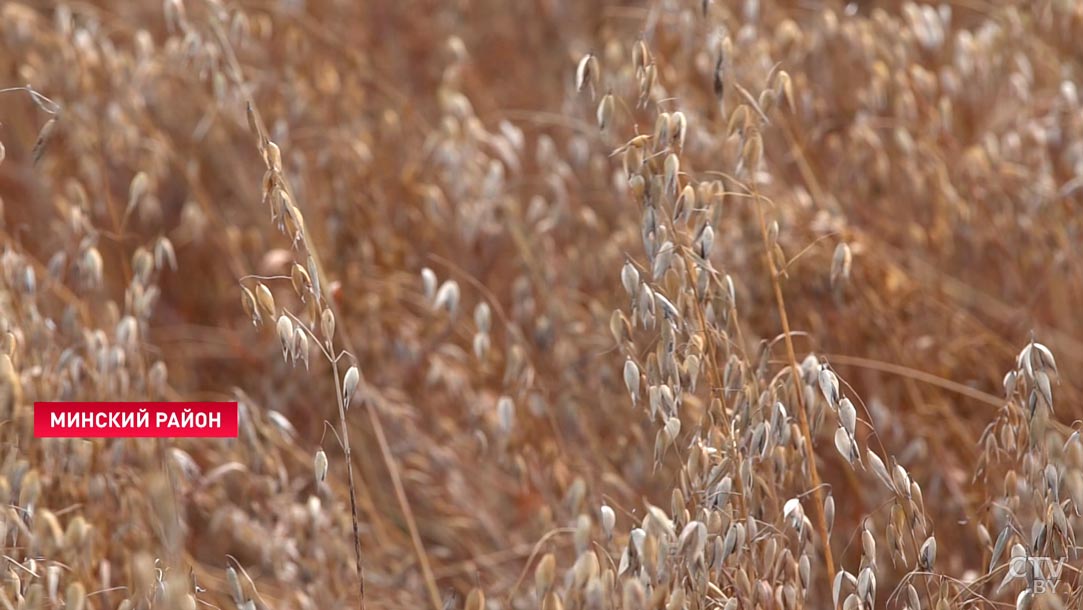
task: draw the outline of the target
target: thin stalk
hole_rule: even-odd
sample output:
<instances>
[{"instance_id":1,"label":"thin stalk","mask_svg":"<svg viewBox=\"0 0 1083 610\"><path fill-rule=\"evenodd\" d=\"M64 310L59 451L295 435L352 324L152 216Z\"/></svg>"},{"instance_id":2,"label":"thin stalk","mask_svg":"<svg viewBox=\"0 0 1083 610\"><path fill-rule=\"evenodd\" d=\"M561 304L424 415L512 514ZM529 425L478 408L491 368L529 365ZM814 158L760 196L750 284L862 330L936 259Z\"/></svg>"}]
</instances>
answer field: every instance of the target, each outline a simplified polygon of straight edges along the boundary
<instances>
[{"instance_id":1,"label":"thin stalk","mask_svg":"<svg viewBox=\"0 0 1083 610\"><path fill-rule=\"evenodd\" d=\"M339 413L341 438L347 466L348 483L350 499L352 528L359 593L358 606L360 610L365 610L365 587L356 498L356 487L354 478L350 445L337 358L329 358L333 370L337 404ZM248 106L256 120L262 141L266 132L265 125L248 94L242 68L232 46L222 30L222 26L212 11L211 26L223 49L238 85L248 100ZM323 291L328 290L329 285L315 250L308 237L307 230L303 229L301 234L305 251L315 260L318 277L313 279L320 282ZM279 180L293 205L298 203L284 175ZM338 319L333 299L327 298L326 302ZM266 142L260 141L261 154ZM330 343L332 339L328 338L328 351L332 351ZM349 336L343 331L343 336Z\"/></svg>"},{"instance_id":2,"label":"thin stalk","mask_svg":"<svg viewBox=\"0 0 1083 610\"><path fill-rule=\"evenodd\" d=\"M385 463L388 467L397 500L403 512L412 543L421 568L429 598L435 610L441 610L443 606L432 569L428 561L427 556L411 506L406 495L404 486L398 469L395 464L383 427L378 418L378 406L375 402L370 400L365 409L377 439L380 451Z\"/></svg>"},{"instance_id":3,"label":"thin stalk","mask_svg":"<svg viewBox=\"0 0 1083 610\"><path fill-rule=\"evenodd\" d=\"M805 404L800 372L792 340L790 327L778 272L773 257L766 223L758 190L753 186L753 195L765 251L766 262L770 273L777 307L785 339L785 343L795 390L797 397L799 425L807 447L810 476L815 500L815 513L817 520L817 526L822 542L824 558L827 569L829 591L834 582L836 572L831 549L827 523L824 511L822 485L816 462L816 457Z\"/></svg>"},{"instance_id":4,"label":"thin stalk","mask_svg":"<svg viewBox=\"0 0 1083 610\"><path fill-rule=\"evenodd\" d=\"M338 363L337 359L330 358L334 375L336 396L341 428L341 438L346 462L351 511L356 568L359 585L359 610L365 610L365 584L360 541L359 523L356 500L356 493L348 429L346 422L345 406L341 386Z\"/></svg>"}]
</instances>

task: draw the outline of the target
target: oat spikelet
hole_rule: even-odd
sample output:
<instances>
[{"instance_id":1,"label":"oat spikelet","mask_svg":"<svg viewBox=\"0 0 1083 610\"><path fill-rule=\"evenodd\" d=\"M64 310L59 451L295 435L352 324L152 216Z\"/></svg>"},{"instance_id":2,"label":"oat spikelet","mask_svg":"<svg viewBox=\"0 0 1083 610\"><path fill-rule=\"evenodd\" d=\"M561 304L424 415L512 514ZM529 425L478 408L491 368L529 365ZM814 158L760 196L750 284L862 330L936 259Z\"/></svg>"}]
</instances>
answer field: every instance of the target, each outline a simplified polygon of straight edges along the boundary
<instances>
[{"instance_id":1,"label":"oat spikelet","mask_svg":"<svg viewBox=\"0 0 1083 610\"><path fill-rule=\"evenodd\" d=\"M358 367L355 365L350 367L344 377L342 389L343 395L343 402L348 410L356 389L360 381L360 375Z\"/></svg>"},{"instance_id":2,"label":"oat spikelet","mask_svg":"<svg viewBox=\"0 0 1083 610\"><path fill-rule=\"evenodd\" d=\"M278 336L280 341L284 360L288 360L293 353L294 332L294 326L289 317L283 314L278 319L276 327Z\"/></svg>"},{"instance_id":3,"label":"oat spikelet","mask_svg":"<svg viewBox=\"0 0 1083 610\"><path fill-rule=\"evenodd\" d=\"M600 76L597 57L592 53L588 53L579 61L576 71L576 90L580 92L589 84L592 99Z\"/></svg>"},{"instance_id":4,"label":"oat spikelet","mask_svg":"<svg viewBox=\"0 0 1083 610\"><path fill-rule=\"evenodd\" d=\"M840 287L849 280L852 262L852 254L849 245L842 241L836 248L833 256L830 277L830 282L833 288Z\"/></svg>"},{"instance_id":5,"label":"oat spikelet","mask_svg":"<svg viewBox=\"0 0 1083 610\"><path fill-rule=\"evenodd\" d=\"M314 475L316 481L322 483L326 478L328 467L328 459L325 452L321 449L318 449L314 457Z\"/></svg>"},{"instance_id":6,"label":"oat spikelet","mask_svg":"<svg viewBox=\"0 0 1083 610\"><path fill-rule=\"evenodd\" d=\"M39 133L32 151L32 160L35 165L38 163L44 154L46 146L52 137L56 128L58 121L58 116L54 116L45 123Z\"/></svg>"},{"instance_id":7,"label":"oat spikelet","mask_svg":"<svg viewBox=\"0 0 1083 610\"><path fill-rule=\"evenodd\" d=\"M257 304L262 316L272 319L276 318L277 312L275 304L275 300L269 288L261 282L257 285L256 294L256 298Z\"/></svg>"},{"instance_id":8,"label":"oat spikelet","mask_svg":"<svg viewBox=\"0 0 1083 610\"><path fill-rule=\"evenodd\" d=\"M551 553L547 553L538 563L535 569L535 585L537 594L539 598L544 597L552 585L555 577L555 566L556 568L555 556Z\"/></svg>"},{"instance_id":9,"label":"oat spikelet","mask_svg":"<svg viewBox=\"0 0 1083 610\"><path fill-rule=\"evenodd\" d=\"M612 93L607 93L600 102L597 111L597 120L600 130L604 132L610 124L615 112L615 100Z\"/></svg>"}]
</instances>

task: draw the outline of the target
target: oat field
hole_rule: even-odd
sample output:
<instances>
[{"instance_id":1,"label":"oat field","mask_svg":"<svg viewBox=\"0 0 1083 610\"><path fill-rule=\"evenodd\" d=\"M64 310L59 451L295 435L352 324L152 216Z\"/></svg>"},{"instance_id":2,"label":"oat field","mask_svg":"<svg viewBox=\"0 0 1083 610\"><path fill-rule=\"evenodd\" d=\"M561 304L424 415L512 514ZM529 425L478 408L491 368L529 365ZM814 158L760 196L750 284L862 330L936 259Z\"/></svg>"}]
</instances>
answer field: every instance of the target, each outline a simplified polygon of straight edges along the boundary
<instances>
[{"instance_id":1,"label":"oat field","mask_svg":"<svg viewBox=\"0 0 1083 610\"><path fill-rule=\"evenodd\" d=\"M3 0L0 4L0 609L807 610L1075 609L1083 604L1083 300L1083 6L1074 0L854 0L359 0ZM240 433L232 439L36 438L34 401L237 401Z\"/></svg>"}]
</instances>

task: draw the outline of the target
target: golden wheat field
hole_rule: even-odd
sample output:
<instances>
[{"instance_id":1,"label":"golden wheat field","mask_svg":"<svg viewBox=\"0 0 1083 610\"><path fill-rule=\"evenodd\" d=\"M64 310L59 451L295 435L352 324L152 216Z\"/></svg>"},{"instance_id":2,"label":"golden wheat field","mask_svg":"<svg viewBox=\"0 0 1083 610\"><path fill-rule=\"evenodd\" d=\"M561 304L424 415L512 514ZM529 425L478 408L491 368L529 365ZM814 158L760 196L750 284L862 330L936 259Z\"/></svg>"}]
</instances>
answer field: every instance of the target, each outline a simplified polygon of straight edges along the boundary
<instances>
[{"instance_id":1,"label":"golden wheat field","mask_svg":"<svg viewBox=\"0 0 1083 610\"><path fill-rule=\"evenodd\" d=\"M1083 605L1083 258L1083 4L1073 0L854 0L397 0L0 0L0 609L815 610L1071 609ZM40 438L34 424L37 401L236 401L239 427L234 438Z\"/></svg>"}]
</instances>

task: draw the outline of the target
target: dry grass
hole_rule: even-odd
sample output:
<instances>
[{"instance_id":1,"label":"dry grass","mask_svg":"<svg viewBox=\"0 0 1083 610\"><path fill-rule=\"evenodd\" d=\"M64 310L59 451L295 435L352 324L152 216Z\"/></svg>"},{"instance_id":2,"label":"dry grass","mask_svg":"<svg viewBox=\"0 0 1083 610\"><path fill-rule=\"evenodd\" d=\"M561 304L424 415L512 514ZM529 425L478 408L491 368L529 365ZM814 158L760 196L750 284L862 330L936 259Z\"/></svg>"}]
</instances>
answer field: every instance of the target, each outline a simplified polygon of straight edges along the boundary
<instances>
[{"instance_id":1,"label":"dry grass","mask_svg":"<svg viewBox=\"0 0 1083 610\"><path fill-rule=\"evenodd\" d=\"M828 608L1077 608L1083 596L1076 532L1083 526L1083 442L1078 437L1082 361L1083 105L1080 100L1083 8L1075 2L958 0L941 4L674 0L623 5L587 2L249 2L182 0L125 4L12 0L0 5L0 460L1 608L501 608L665 610ZM236 441L39 440L32 437L33 400L238 399L242 429ZM1053 592L1008 573L1017 555L1068 560Z\"/></svg>"}]
</instances>

